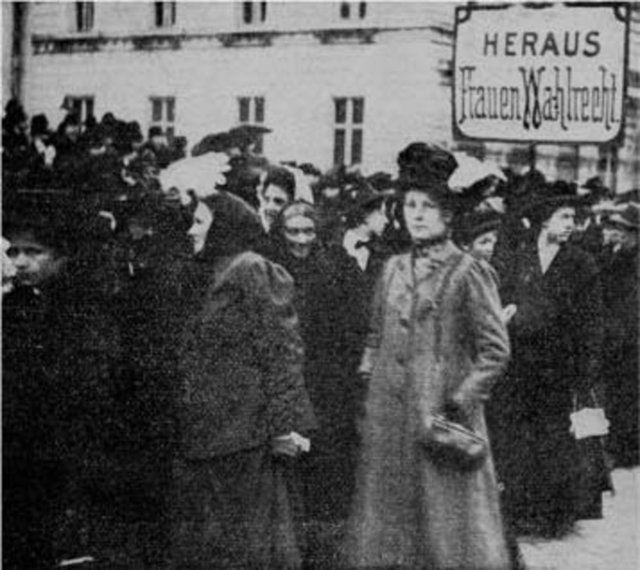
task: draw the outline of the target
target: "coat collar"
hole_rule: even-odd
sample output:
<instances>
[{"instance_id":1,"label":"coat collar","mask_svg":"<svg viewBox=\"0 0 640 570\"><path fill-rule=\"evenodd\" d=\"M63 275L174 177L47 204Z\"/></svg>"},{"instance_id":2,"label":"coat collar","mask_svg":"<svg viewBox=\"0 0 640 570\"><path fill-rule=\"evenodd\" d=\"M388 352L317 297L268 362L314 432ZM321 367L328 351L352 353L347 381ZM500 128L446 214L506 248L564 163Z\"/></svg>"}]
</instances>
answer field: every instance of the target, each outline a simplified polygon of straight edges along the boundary
<instances>
[{"instance_id":1,"label":"coat collar","mask_svg":"<svg viewBox=\"0 0 640 570\"><path fill-rule=\"evenodd\" d=\"M397 264L399 276L405 284L411 287L429 279L433 275L437 273L437 270L447 263L451 257L457 254L461 254L461 251L455 246L451 240L447 240L446 242L433 246L428 255L416 260L411 252L400 255ZM417 271L414 271L414 264L418 264L416 267Z\"/></svg>"}]
</instances>

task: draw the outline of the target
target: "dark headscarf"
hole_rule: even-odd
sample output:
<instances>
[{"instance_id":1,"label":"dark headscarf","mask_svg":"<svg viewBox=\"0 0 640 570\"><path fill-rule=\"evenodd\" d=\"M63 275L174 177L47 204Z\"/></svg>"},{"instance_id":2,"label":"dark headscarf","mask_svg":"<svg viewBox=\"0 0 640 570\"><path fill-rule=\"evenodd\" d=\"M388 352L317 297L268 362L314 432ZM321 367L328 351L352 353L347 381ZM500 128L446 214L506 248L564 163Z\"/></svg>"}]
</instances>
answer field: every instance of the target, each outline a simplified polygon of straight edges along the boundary
<instances>
[{"instance_id":1,"label":"dark headscarf","mask_svg":"<svg viewBox=\"0 0 640 570\"><path fill-rule=\"evenodd\" d=\"M263 233L258 214L242 199L227 192L220 192L198 200L209 208L213 214L213 223L208 233L203 251L198 255L199 259L209 260L217 257L236 254L252 249L256 241ZM194 211L197 206L197 200L192 203Z\"/></svg>"}]
</instances>

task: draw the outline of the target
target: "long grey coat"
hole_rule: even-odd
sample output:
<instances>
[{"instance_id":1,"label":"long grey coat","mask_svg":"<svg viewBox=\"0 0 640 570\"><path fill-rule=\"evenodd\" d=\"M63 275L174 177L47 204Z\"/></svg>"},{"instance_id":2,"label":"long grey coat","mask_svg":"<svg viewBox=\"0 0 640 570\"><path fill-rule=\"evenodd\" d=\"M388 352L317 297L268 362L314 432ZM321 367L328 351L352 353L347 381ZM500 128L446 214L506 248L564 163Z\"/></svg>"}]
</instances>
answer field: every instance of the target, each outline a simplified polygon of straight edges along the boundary
<instances>
[{"instance_id":1,"label":"long grey coat","mask_svg":"<svg viewBox=\"0 0 640 570\"><path fill-rule=\"evenodd\" d=\"M503 533L494 468L490 457L478 471L462 472L433 462L421 441L424 422L431 414L440 412L452 397L467 393L475 403L466 408L470 422L477 431L486 435L483 406L492 384L502 372L510 357L508 337L500 315L501 307L493 271L485 263L472 258L448 242L433 251L429 258L416 261L429 267L417 279L411 254L395 256L386 265L375 297L368 353L372 371L363 430L363 447L353 511L349 524L346 547L346 564L350 567L383 567L481 569L508 568L509 561Z\"/></svg>"}]
</instances>

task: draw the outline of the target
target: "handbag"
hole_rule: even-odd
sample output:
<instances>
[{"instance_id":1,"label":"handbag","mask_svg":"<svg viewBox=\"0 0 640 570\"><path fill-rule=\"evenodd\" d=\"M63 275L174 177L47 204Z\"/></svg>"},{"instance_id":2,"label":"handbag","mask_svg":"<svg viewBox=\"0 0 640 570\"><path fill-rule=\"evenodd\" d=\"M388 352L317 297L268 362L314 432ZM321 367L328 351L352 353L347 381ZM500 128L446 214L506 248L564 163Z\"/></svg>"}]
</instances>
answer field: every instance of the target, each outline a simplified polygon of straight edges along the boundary
<instances>
[{"instance_id":1,"label":"handbag","mask_svg":"<svg viewBox=\"0 0 640 570\"><path fill-rule=\"evenodd\" d=\"M583 407L578 410L578 404L577 397L574 396L573 411L570 415L571 426L570 429L576 440L579 440L590 437L604 436L608 434L610 422L606 417L603 408L599 406L595 394L592 388L590 394L593 405L592 407Z\"/></svg>"},{"instance_id":2,"label":"handbag","mask_svg":"<svg viewBox=\"0 0 640 570\"><path fill-rule=\"evenodd\" d=\"M467 426L461 410L448 405L442 414L434 414L426 416L422 440L434 462L462 471L467 471L477 469L483 464L488 452L488 443L486 439ZM442 299L455 272L461 267L466 267L470 261L470 256L461 255L453 263L445 275L435 300L435 307L441 307ZM437 311L434 325L435 331L434 350L436 354L441 354L442 324L442 315Z\"/></svg>"},{"instance_id":3,"label":"handbag","mask_svg":"<svg viewBox=\"0 0 640 570\"><path fill-rule=\"evenodd\" d=\"M487 440L463 424L442 415L435 415L428 418L423 442L429 451L431 456L436 462L465 471L477 469L484 463L488 450Z\"/></svg>"},{"instance_id":4,"label":"handbag","mask_svg":"<svg viewBox=\"0 0 640 570\"><path fill-rule=\"evenodd\" d=\"M602 493L607 491L614 492L611 470L606 453L606 437L608 433L609 423L602 408L599 404L594 390L590 388L589 393L591 406L579 408L577 394L573 399L573 411L570 415L571 423L571 432L575 438L578 451L575 510L578 519L603 519L603 512Z\"/></svg>"}]
</instances>

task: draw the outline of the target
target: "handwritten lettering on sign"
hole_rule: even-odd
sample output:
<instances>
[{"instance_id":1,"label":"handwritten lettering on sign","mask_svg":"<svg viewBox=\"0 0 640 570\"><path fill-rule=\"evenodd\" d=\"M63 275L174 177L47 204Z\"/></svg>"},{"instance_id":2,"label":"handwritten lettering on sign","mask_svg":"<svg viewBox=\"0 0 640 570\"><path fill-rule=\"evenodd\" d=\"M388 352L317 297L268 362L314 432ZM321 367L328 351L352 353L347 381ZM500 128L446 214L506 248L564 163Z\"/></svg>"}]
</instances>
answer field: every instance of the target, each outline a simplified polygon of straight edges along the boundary
<instances>
[{"instance_id":1,"label":"handwritten lettering on sign","mask_svg":"<svg viewBox=\"0 0 640 570\"><path fill-rule=\"evenodd\" d=\"M548 142L607 142L618 136L623 125L627 30L628 19L625 5L555 5L544 8L531 8L521 5L490 9L481 7L461 8L456 9L456 40L454 94L454 132L461 137L489 140Z\"/></svg>"}]
</instances>

